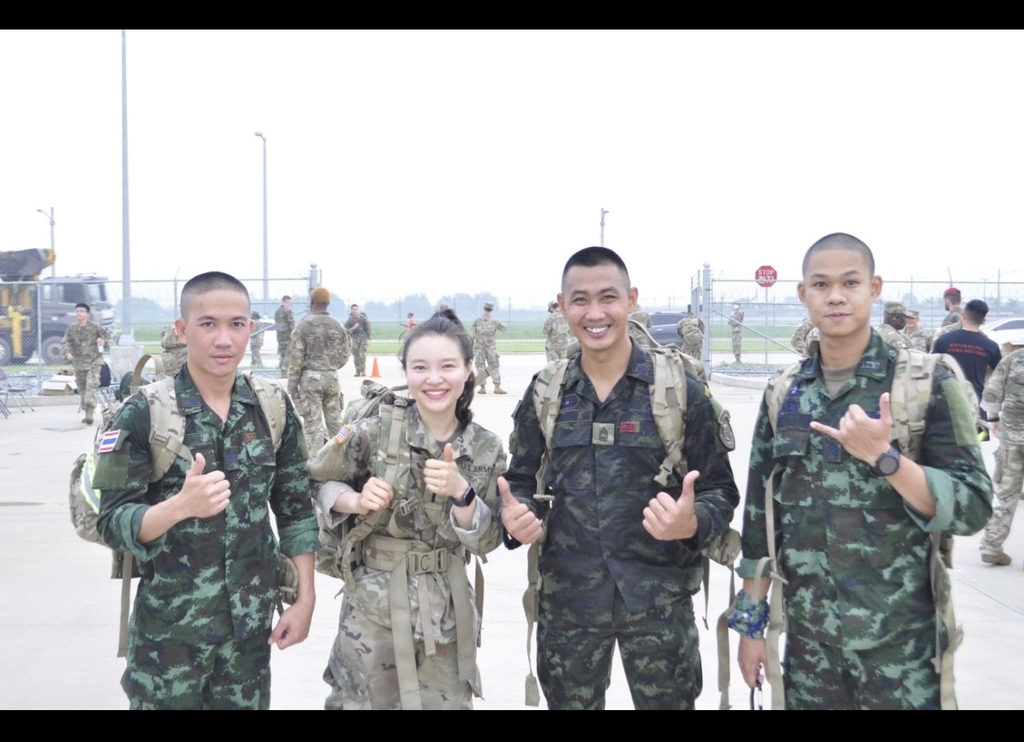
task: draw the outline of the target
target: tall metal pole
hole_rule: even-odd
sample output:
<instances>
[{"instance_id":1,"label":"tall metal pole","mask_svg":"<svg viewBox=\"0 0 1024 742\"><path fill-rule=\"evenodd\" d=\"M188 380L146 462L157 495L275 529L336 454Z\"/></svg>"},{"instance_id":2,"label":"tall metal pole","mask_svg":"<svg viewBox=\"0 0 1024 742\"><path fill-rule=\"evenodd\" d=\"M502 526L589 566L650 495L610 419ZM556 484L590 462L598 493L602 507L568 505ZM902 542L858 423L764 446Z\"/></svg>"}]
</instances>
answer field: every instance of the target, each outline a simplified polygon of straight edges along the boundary
<instances>
[{"instance_id":1,"label":"tall metal pole","mask_svg":"<svg viewBox=\"0 0 1024 742\"><path fill-rule=\"evenodd\" d=\"M268 237L267 214L267 149L266 138L260 130L253 133L262 139L263 147L263 298L265 302L269 300L268 269Z\"/></svg>"},{"instance_id":2,"label":"tall metal pole","mask_svg":"<svg viewBox=\"0 0 1024 742\"><path fill-rule=\"evenodd\" d=\"M128 148L127 125L127 87L126 64L126 34L122 29L122 231L123 235L122 254L122 273L123 295L122 303L123 319L122 334L118 342L119 345L134 345L134 340L132 336L131 313L130 247L129 228Z\"/></svg>"},{"instance_id":3,"label":"tall metal pole","mask_svg":"<svg viewBox=\"0 0 1024 742\"><path fill-rule=\"evenodd\" d=\"M55 232L54 207L51 206L49 213L41 209L36 209L37 212L42 214L48 218L50 227L50 247L51 251L55 256ZM55 277L55 261L51 266L51 277Z\"/></svg>"},{"instance_id":4,"label":"tall metal pole","mask_svg":"<svg viewBox=\"0 0 1024 742\"><path fill-rule=\"evenodd\" d=\"M605 223L604 218L606 214L610 212L602 207L600 213L601 217L600 222L600 246L604 248L604 231Z\"/></svg>"}]
</instances>

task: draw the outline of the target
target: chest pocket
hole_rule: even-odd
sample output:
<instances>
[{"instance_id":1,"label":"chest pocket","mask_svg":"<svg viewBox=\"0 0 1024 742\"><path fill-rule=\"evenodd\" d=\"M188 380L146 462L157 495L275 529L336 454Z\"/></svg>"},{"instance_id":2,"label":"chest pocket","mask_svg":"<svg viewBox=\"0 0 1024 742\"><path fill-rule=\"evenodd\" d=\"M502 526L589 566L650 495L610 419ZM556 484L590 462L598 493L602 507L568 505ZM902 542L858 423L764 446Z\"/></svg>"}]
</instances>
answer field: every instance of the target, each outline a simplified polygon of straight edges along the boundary
<instances>
[{"instance_id":1,"label":"chest pocket","mask_svg":"<svg viewBox=\"0 0 1024 742\"><path fill-rule=\"evenodd\" d=\"M590 445L592 440L594 411L592 405L575 393L568 393L563 398L552 436L551 448L564 448Z\"/></svg>"}]
</instances>

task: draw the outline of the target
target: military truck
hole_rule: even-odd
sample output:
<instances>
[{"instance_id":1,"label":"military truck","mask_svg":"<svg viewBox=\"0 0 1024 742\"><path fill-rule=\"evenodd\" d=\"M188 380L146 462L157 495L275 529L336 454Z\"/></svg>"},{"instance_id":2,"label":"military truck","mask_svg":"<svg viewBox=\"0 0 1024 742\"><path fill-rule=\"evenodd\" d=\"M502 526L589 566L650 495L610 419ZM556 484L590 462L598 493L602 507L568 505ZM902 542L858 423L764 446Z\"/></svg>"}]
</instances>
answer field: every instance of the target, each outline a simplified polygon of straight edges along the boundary
<instances>
[{"instance_id":1,"label":"military truck","mask_svg":"<svg viewBox=\"0 0 1024 742\"><path fill-rule=\"evenodd\" d=\"M75 303L84 302L91 306L91 319L113 332L114 310L107 297L106 278L84 273L71 277L52 277L39 280L41 273L55 262L56 255L48 248L0 252L0 365L26 363L36 350L39 337L41 315L42 345L41 354L44 364L59 364L65 361L59 347L67 327L75 322Z\"/></svg>"}]
</instances>

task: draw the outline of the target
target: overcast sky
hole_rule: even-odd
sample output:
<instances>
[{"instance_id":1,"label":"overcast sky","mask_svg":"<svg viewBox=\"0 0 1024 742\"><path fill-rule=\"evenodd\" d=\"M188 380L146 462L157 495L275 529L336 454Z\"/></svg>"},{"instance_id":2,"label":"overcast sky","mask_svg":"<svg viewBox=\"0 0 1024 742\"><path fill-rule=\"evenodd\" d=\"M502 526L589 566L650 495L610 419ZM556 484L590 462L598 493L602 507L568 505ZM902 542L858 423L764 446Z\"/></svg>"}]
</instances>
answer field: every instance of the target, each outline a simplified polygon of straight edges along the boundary
<instances>
[{"instance_id":1,"label":"overcast sky","mask_svg":"<svg viewBox=\"0 0 1024 742\"><path fill-rule=\"evenodd\" d=\"M607 208L605 244L623 254L643 302L687 295L690 278L708 260L715 275L748 279L765 262L795 280L804 249L829 231L850 231L873 247L882 277L970 280L1024 280L1021 243L1024 32L499 31L128 31L127 40L132 275L138 279L173 278L218 268L248 279L262 277L262 143L256 129L268 137L270 277L302 276L315 261L332 291L357 300L395 298L406 293L491 292L516 302L542 301L557 292L561 267L573 250L599 242L600 208ZM0 250L49 246L49 226L37 209L55 207L58 273L97 272L121 279L121 33L113 31L0 31Z\"/></svg>"}]
</instances>

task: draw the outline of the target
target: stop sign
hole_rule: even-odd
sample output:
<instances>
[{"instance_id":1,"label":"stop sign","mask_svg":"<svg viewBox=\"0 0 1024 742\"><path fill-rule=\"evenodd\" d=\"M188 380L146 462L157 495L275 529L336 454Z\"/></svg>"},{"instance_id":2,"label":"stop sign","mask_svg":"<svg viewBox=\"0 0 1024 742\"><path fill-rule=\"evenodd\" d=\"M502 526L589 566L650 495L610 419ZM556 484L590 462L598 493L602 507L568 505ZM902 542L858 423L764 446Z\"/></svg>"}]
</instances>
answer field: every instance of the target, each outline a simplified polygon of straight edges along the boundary
<instances>
[{"instance_id":1,"label":"stop sign","mask_svg":"<svg viewBox=\"0 0 1024 742\"><path fill-rule=\"evenodd\" d=\"M755 275L755 279L759 286L766 288L773 286L777 279L777 272L774 267L767 265L763 265L756 270Z\"/></svg>"}]
</instances>

